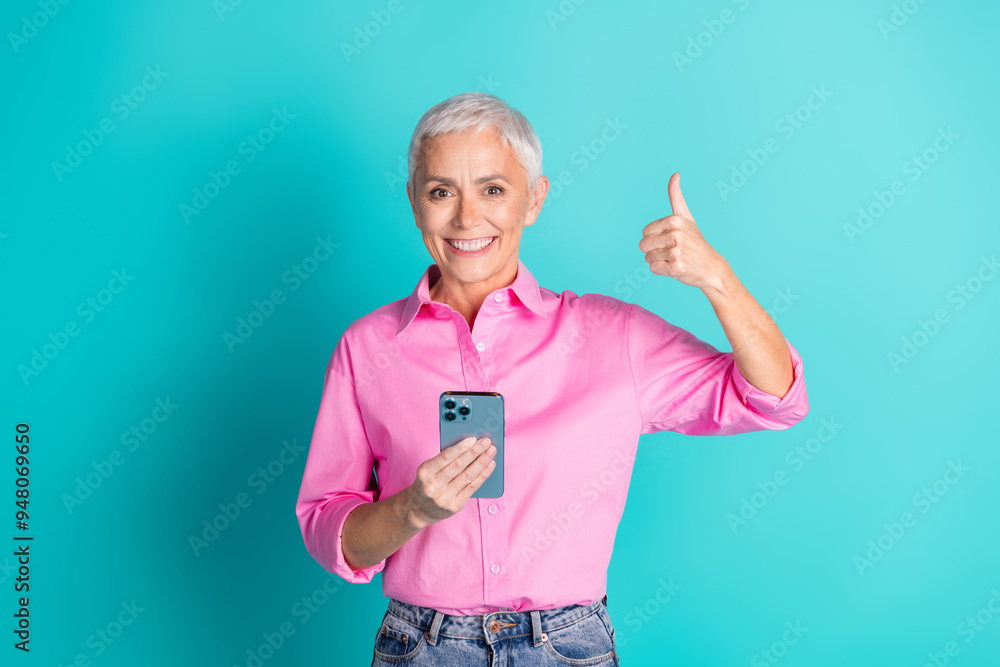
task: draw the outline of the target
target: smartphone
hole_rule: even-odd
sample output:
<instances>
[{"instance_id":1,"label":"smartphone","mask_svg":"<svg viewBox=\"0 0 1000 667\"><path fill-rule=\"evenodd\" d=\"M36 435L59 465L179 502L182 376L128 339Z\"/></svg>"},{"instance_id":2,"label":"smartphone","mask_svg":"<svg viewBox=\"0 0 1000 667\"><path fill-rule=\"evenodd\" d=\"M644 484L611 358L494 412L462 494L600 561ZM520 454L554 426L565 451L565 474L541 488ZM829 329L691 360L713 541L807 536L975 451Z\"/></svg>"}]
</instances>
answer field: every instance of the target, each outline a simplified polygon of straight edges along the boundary
<instances>
[{"instance_id":1,"label":"smartphone","mask_svg":"<svg viewBox=\"0 0 1000 667\"><path fill-rule=\"evenodd\" d=\"M500 498L504 493L504 407L502 394L494 392L469 392L447 391L440 394L439 407L440 441L442 451L446 448L454 445L471 436L478 438L488 437L497 449L493 459L496 464L486 481L469 497L474 498Z\"/></svg>"}]
</instances>

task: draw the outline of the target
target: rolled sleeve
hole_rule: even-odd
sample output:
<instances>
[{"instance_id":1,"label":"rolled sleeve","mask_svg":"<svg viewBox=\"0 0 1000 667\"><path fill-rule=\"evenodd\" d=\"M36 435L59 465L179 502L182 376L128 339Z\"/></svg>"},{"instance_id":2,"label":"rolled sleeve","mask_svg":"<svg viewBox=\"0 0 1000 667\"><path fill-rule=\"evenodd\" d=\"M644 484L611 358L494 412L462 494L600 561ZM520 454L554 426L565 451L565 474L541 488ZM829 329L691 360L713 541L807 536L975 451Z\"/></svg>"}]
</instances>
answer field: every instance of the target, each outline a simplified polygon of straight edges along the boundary
<instances>
[{"instance_id":1,"label":"rolled sleeve","mask_svg":"<svg viewBox=\"0 0 1000 667\"><path fill-rule=\"evenodd\" d=\"M345 354L342 344L337 346L326 373L323 392L296 505L296 512L307 551L323 568L341 577L349 583L368 583L387 564L385 559L372 566L357 571L348 565L343 552L342 533L348 514L362 504L374 502L378 497L379 491L373 472L374 455L365 432L354 384L336 369Z\"/></svg>"},{"instance_id":2,"label":"rolled sleeve","mask_svg":"<svg viewBox=\"0 0 1000 667\"><path fill-rule=\"evenodd\" d=\"M751 384L742 374L734 362L732 380L744 405L760 413L767 414L774 418L780 418L787 422L786 428L801 420L808 412L808 399L805 387L802 359L797 351L786 338L786 342L792 362L794 379L792 384L782 398L763 391Z\"/></svg>"},{"instance_id":3,"label":"rolled sleeve","mask_svg":"<svg viewBox=\"0 0 1000 667\"><path fill-rule=\"evenodd\" d=\"M795 378L792 386L783 398L770 395L751 385L738 371L733 354L721 351L637 304L632 304L627 337L627 350L644 434L667 430L690 435L727 435L753 431L786 429L801 420L808 412L802 362L796 350L789 344Z\"/></svg>"}]
</instances>

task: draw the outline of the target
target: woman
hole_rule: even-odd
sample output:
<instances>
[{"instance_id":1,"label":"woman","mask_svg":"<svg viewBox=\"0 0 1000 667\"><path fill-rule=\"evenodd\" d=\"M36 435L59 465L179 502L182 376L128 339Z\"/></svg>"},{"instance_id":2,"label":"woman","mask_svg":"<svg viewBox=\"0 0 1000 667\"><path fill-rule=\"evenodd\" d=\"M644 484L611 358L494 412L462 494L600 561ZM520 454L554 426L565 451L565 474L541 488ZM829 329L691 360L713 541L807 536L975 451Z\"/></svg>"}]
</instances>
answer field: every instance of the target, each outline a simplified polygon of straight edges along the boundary
<instances>
[{"instance_id":1,"label":"woman","mask_svg":"<svg viewBox=\"0 0 1000 667\"><path fill-rule=\"evenodd\" d=\"M522 231L536 221L548 190L539 140L524 116L493 95L466 92L438 104L421 117L410 142L408 194L415 220L433 260L409 296L378 308L348 325L331 358L296 509L307 550L323 567L352 583L366 583L383 570L383 592L390 600L374 645L373 665L618 665L615 630L607 610L606 576L640 434L669 430L692 435L721 435L791 427L809 412L801 357L734 275L727 262L705 242L685 205L675 173L668 187L673 214L647 224L639 245L652 271L702 289L712 304L734 351L726 354L640 306L599 294L558 293L541 287L518 257ZM485 438L440 450L437 407L442 391L499 392L505 399L504 493L500 498L469 498L493 472L494 446Z\"/></svg>"}]
</instances>

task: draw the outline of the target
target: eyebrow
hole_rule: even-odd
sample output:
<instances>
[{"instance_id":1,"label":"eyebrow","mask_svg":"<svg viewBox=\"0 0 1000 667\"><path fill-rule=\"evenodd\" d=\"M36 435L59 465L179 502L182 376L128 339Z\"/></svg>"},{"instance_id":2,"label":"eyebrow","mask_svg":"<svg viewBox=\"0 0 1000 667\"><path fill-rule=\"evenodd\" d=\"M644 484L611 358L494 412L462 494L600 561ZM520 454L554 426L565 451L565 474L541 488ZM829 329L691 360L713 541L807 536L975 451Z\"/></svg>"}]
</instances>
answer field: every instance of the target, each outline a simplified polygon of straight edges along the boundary
<instances>
[{"instance_id":1,"label":"eyebrow","mask_svg":"<svg viewBox=\"0 0 1000 667\"><path fill-rule=\"evenodd\" d=\"M492 180L502 180L513 187L509 180L505 178L502 174L494 173L480 177L473 182L476 184L482 184ZM457 185L452 179L434 175L431 175L426 178L427 183L434 182L438 182L453 186Z\"/></svg>"}]
</instances>

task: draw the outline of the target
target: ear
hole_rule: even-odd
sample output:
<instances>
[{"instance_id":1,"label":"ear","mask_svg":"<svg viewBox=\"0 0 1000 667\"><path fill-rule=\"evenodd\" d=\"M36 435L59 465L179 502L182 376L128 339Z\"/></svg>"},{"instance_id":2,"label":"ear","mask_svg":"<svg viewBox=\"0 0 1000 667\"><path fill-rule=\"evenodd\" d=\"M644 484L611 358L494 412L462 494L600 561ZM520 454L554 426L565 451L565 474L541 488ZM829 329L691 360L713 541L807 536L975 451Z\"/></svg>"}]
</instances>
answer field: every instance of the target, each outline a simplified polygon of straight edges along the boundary
<instances>
[{"instance_id":1,"label":"ear","mask_svg":"<svg viewBox=\"0 0 1000 667\"><path fill-rule=\"evenodd\" d=\"M525 226L532 225L537 218L545 201L549 187L549 182L546 176L542 175L537 182L532 195L532 202L526 214L524 224Z\"/></svg>"}]
</instances>

